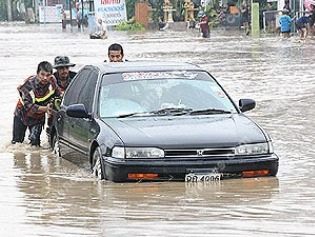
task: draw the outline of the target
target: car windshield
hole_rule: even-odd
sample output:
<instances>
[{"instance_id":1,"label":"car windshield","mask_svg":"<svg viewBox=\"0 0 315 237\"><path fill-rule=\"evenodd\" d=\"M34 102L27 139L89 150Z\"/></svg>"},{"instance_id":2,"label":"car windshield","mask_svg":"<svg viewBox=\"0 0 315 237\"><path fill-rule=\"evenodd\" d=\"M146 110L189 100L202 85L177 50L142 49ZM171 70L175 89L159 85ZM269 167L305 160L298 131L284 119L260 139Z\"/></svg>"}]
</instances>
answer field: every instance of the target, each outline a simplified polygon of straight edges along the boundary
<instances>
[{"instance_id":1,"label":"car windshield","mask_svg":"<svg viewBox=\"0 0 315 237\"><path fill-rule=\"evenodd\" d=\"M101 118L112 117L149 116L162 116L169 115L173 116L184 115L193 115L233 113L237 113L235 106L214 79L204 72L145 72L141 73L129 73L104 75L100 92L99 109Z\"/></svg>"}]
</instances>

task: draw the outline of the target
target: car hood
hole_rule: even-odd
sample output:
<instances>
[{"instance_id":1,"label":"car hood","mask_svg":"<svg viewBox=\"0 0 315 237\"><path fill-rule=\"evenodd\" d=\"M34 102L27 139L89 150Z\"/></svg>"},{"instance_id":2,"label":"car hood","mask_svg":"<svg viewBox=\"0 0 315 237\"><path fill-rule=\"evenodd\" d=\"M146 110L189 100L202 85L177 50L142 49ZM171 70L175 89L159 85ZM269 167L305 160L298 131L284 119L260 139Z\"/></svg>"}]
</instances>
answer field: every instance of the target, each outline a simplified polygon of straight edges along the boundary
<instances>
[{"instance_id":1,"label":"car hood","mask_svg":"<svg viewBox=\"0 0 315 237\"><path fill-rule=\"evenodd\" d=\"M263 131L251 120L242 114L236 115L201 116L163 117L130 118L114 119L104 119L103 121L114 130L121 139L125 146L152 146L164 148L172 148L176 147L180 148L197 147L221 147L234 146L243 143L265 142L266 138Z\"/></svg>"}]
</instances>

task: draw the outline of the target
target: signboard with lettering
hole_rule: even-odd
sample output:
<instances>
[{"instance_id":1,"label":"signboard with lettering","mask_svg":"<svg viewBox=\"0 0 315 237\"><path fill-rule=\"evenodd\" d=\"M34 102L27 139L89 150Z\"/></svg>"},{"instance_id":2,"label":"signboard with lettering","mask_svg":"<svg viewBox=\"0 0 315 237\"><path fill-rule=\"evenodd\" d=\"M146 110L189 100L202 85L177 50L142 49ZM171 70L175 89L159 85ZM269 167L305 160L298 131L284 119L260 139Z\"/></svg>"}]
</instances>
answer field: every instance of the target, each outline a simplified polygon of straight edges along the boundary
<instances>
[{"instance_id":1,"label":"signboard with lettering","mask_svg":"<svg viewBox=\"0 0 315 237\"><path fill-rule=\"evenodd\" d=\"M104 21L106 25L110 26L112 25L116 25L123 21L127 21L126 7L125 0L94 0L95 11L95 15L96 19L100 18Z\"/></svg>"},{"instance_id":2,"label":"signboard with lettering","mask_svg":"<svg viewBox=\"0 0 315 237\"><path fill-rule=\"evenodd\" d=\"M62 6L63 5L59 4L55 6L40 6L39 9L39 22L42 23L56 23L61 22L61 12Z\"/></svg>"}]
</instances>

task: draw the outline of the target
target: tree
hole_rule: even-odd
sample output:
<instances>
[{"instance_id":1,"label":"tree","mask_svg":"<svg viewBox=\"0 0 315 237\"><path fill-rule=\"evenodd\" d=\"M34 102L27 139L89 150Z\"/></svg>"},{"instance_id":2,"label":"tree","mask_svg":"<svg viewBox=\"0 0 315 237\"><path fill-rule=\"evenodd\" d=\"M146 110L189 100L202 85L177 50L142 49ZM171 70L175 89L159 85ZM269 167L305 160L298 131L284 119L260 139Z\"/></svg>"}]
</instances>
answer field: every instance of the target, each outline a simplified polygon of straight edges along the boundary
<instances>
[{"instance_id":1,"label":"tree","mask_svg":"<svg viewBox=\"0 0 315 237\"><path fill-rule=\"evenodd\" d=\"M137 0L126 0L126 6L127 14L127 18L128 20L134 17L135 15L135 4L139 1Z\"/></svg>"},{"instance_id":2,"label":"tree","mask_svg":"<svg viewBox=\"0 0 315 237\"><path fill-rule=\"evenodd\" d=\"M25 20L26 15L26 11L22 12L21 11L23 5L24 9L25 11L28 8L32 7L33 0L0 0L0 21L11 20Z\"/></svg>"},{"instance_id":3,"label":"tree","mask_svg":"<svg viewBox=\"0 0 315 237\"><path fill-rule=\"evenodd\" d=\"M3 21L8 19L7 16L7 1L5 0L0 0L0 21Z\"/></svg>"},{"instance_id":4,"label":"tree","mask_svg":"<svg viewBox=\"0 0 315 237\"><path fill-rule=\"evenodd\" d=\"M151 5L152 8L156 9L154 13L152 15L152 19L153 21L158 22L159 20L157 19L162 18L163 18L164 14L163 8L164 0L148 0L150 5Z\"/></svg>"}]
</instances>

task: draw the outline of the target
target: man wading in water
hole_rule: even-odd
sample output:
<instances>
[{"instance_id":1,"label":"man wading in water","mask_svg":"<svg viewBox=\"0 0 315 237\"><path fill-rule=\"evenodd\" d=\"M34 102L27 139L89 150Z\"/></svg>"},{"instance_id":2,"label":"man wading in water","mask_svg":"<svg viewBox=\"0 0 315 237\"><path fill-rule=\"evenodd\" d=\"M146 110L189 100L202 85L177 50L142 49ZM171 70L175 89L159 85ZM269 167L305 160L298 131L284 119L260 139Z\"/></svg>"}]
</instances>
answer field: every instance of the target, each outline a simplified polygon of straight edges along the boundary
<instances>
[{"instance_id":1,"label":"man wading in water","mask_svg":"<svg viewBox=\"0 0 315 237\"><path fill-rule=\"evenodd\" d=\"M55 96L59 96L60 92L55 77L52 75L53 71L53 67L48 61L44 61L39 63L37 69L37 74L26 79L23 84L18 87L18 91L20 95L20 98L17 104L14 114L13 129L13 133L12 144L18 143L22 143L24 140L26 129L29 128L29 138L31 146L40 146L40 137L43 127L45 123L45 116L46 112L49 116L52 112L52 105L49 100Z\"/></svg>"}]
</instances>

